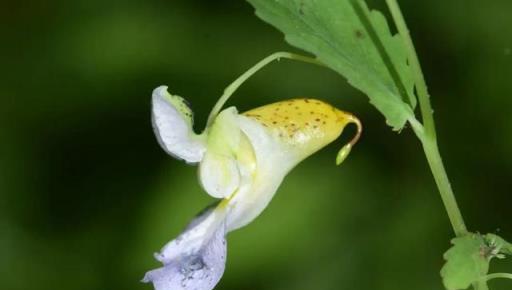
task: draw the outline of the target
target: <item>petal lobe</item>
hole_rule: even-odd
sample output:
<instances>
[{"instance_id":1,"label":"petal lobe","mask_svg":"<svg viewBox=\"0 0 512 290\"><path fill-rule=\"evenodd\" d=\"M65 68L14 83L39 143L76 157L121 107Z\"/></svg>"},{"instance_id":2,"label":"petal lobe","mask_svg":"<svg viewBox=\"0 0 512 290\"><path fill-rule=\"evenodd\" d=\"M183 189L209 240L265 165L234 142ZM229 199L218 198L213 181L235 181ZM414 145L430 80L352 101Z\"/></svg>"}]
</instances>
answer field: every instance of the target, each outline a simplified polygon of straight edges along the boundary
<instances>
[{"instance_id":1,"label":"petal lobe","mask_svg":"<svg viewBox=\"0 0 512 290\"><path fill-rule=\"evenodd\" d=\"M169 154L177 158L185 160L188 163L198 163L202 158L206 149L204 142L201 136L194 133L192 128L193 122L193 117L192 112L183 98L178 96L169 94L166 86L160 86L153 91L152 98L152 121L154 132L161 147Z\"/></svg>"}]
</instances>

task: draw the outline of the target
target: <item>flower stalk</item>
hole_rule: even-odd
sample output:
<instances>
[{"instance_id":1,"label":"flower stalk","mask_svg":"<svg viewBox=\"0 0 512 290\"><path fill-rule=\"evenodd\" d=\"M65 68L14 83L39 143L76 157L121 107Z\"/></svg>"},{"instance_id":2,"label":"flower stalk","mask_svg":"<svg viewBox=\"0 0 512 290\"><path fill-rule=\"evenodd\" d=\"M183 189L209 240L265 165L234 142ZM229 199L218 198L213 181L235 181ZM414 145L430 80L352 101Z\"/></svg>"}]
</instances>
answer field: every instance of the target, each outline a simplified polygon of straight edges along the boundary
<instances>
[{"instance_id":1,"label":"flower stalk","mask_svg":"<svg viewBox=\"0 0 512 290\"><path fill-rule=\"evenodd\" d=\"M241 85L257 72L270 63L274 61L279 61L281 58L294 60L318 65L323 66L321 62L313 58L301 55L288 52L276 52L264 58L242 74L225 89L223 94L216 103L211 112L208 118L207 127L210 125L232 95Z\"/></svg>"}]
</instances>

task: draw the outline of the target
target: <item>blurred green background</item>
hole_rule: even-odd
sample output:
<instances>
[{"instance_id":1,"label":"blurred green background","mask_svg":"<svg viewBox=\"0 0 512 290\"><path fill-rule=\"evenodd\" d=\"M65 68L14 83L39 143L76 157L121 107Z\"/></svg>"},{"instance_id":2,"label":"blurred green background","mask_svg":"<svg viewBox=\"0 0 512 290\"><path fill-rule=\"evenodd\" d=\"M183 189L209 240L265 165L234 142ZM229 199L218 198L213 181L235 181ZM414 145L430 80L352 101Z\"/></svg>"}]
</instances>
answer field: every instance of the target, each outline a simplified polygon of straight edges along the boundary
<instances>
[{"instance_id":1,"label":"blurred green background","mask_svg":"<svg viewBox=\"0 0 512 290\"><path fill-rule=\"evenodd\" d=\"M0 290L82 290L152 289L151 285L138 282L147 270L161 266L152 258L152 253L176 236L194 214L212 201L199 187L195 169L166 155L157 144L150 125L150 95L153 88L166 83L172 92L187 97L195 111L198 131L204 126L207 114L225 86L254 63L276 50L291 50L280 33L256 18L251 7L243 1L155 0L101 1L97 0L57 1L2 1L0 7ZM338 169L333 162L341 140L304 162L290 174L265 212L250 225L229 235L227 269L218 289L285 290L335 289L422 290L442 289L439 272L452 232L417 139L408 128L397 134L385 125L383 117L341 77L331 71L311 65L282 61L263 70L241 88L230 102L243 110L275 101L300 96L318 97L358 115L365 125L364 136L347 161ZM507 239L512 240L511 200L512 174L512 0L444 0L420 1L401 1L430 86L442 153L469 229L484 232L499 232ZM495 271L512 271L512 263L500 261L492 266ZM512 289L509 281L491 282L492 289ZM375 7L382 7L382 1L369 1Z\"/></svg>"}]
</instances>

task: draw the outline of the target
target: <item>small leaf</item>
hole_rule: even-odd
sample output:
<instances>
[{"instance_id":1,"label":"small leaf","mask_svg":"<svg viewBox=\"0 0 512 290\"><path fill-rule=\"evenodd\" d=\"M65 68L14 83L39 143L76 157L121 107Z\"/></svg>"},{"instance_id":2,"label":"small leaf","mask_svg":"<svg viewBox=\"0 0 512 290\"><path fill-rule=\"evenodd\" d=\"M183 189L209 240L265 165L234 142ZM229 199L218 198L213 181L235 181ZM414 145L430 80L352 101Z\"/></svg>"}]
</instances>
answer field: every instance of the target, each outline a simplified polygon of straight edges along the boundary
<instances>
[{"instance_id":1,"label":"small leaf","mask_svg":"<svg viewBox=\"0 0 512 290\"><path fill-rule=\"evenodd\" d=\"M512 255L512 244L508 242L499 236L494 234L488 234L486 235L485 236L485 240L488 246L491 257L491 258L495 256L502 259L502 255Z\"/></svg>"},{"instance_id":2,"label":"small leaf","mask_svg":"<svg viewBox=\"0 0 512 290\"><path fill-rule=\"evenodd\" d=\"M287 41L291 44L313 54L322 62L348 79L350 84L368 95L370 101L385 117L388 124L396 130L402 129L408 119L415 117L413 112L416 102L413 88L414 84L411 71L407 61L407 55L399 36L391 33L385 17L379 11L370 11L363 0L248 0L256 9L256 13L260 18L274 26L283 32Z\"/></svg>"},{"instance_id":3,"label":"small leaf","mask_svg":"<svg viewBox=\"0 0 512 290\"><path fill-rule=\"evenodd\" d=\"M466 289L473 283L478 281L487 274L489 267L489 262L490 258L486 256L487 245L485 240L481 235L472 233L465 236L454 238L452 241L453 246L444 254L445 264L441 270L441 275L446 289L453 290Z\"/></svg>"}]
</instances>

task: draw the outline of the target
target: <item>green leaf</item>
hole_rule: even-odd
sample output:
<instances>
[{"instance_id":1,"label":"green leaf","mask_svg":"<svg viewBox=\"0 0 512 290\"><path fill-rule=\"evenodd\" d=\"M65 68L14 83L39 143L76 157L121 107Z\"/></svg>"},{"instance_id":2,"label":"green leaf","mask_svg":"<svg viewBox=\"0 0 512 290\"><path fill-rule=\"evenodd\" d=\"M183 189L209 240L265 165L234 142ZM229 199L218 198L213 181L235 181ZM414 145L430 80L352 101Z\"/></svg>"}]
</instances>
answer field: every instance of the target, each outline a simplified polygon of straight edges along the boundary
<instances>
[{"instance_id":1,"label":"green leaf","mask_svg":"<svg viewBox=\"0 0 512 290\"><path fill-rule=\"evenodd\" d=\"M363 0L248 0L256 9L256 13L260 18L274 26L283 32L287 41L291 44L315 55L322 63L346 77L350 84L368 95L370 101L385 117L388 124L396 130L400 130L409 118L414 118L413 112L416 102L413 77L407 61L407 55L399 35L392 35L384 16L379 11L370 11Z\"/></svg>"},{"instance_id":2,"label":"green leaf","mask_svg":"<svg viewBox=\"0 0 512 290\"><path fill-rule=\"evenodd\" d=\"M479 281L482 277L486 275L489 269L489 262L490 258L486 254L487 247L486 242L482 236L478 234L469 234L464 236L455 238L452 241L453 246L444 254L445 264L441 270L441 275L446 289L451 290L466 289L473 283Z\"/></svg>"}]
</instances>

